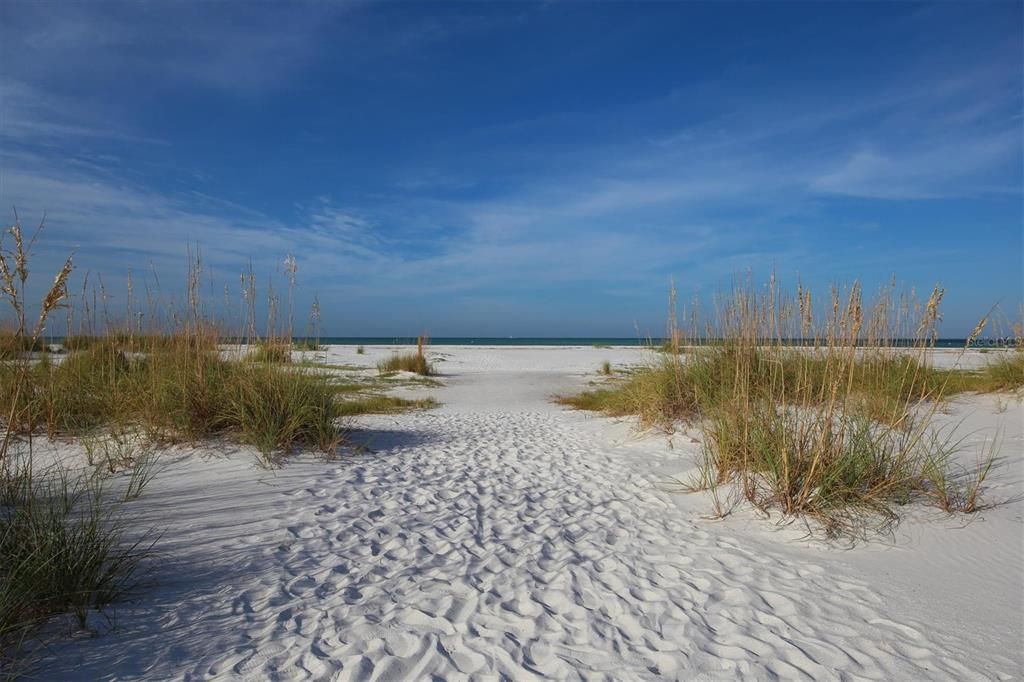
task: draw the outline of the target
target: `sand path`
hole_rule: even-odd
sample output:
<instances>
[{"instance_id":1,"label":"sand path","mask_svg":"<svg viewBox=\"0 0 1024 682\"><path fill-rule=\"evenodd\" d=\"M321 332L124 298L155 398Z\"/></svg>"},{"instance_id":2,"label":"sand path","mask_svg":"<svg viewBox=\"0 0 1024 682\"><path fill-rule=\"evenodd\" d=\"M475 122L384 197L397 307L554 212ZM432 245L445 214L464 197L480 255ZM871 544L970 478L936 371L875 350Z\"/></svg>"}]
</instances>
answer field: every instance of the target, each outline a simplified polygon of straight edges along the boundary
<instances>
[{"instance_id":1,"label":"sand path","mask_svg":"<svg viewBox=\"0 0 1024 682\"><path fill-rule=\"evenodd\" d=\"M647 466L638 466L634 450L611 445L599 421L552 406L546 399L566 379L544 372L479 371L452 375L438 394L445 406L432 412L365 419L359 434L373 451L336 464L298 464L272 479L252 473L239 477L234 496L205 488L153 493L153 508L176 509L175 543L157 589L123 612L122 627L96 640L65 646L61 665L49 668L55 678L96 677L389 680L470 679L997 679L1014 668L1012 659L979 660L956 641L894 611L867 584L810 562L742 546L709 523L678 513ZM210 480L226 484L214 461Z\"/></svg>"}]
</instances>

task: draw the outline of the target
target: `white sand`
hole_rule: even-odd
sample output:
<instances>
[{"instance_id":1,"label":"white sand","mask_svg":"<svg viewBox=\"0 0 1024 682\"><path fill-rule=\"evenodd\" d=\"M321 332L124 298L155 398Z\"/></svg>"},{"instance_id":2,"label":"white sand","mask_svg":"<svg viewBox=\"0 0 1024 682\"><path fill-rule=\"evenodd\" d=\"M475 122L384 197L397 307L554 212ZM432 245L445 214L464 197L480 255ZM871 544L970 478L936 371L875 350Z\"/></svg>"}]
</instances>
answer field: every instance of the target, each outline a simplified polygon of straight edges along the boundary
<instances>
[{"instance_id":1,"label":"white sand","mask_svg":"<svg viewBox=\"0 0 1024 682\"><path fill-rule=\"evenodd\" d=\"M162 529L161 561L136 602L114 608L117 629L54 646L53 657L38 670L43 679L476 679L887 679L1018 679L1023 668L1024 547L1021 403L1005 396L960 400L947 420L963 420L959 433L968 437L962 458L1001 428L1003 441L989 496L1004 503L971 520L915 511L891 543L873 542L847 551L801 540L800 526L779 527L741 511L721 522L702 518L711 508L707 496L664 493L665 476L691 468L699 434L634 434L629 424L562 409L548 397L585 386L605 358L618 365L643 361L640 349L436 347L444 388L414 390L444 402L436 411L356 420L353 437L372 451L327 463L302 455L276 472L256 469L254 453L244 448L179 449L165 456L166 468L133 506L136 523ZM330 362L372 365L390 349L335 347L327 354Z\"/></svg>"}]
</instances>

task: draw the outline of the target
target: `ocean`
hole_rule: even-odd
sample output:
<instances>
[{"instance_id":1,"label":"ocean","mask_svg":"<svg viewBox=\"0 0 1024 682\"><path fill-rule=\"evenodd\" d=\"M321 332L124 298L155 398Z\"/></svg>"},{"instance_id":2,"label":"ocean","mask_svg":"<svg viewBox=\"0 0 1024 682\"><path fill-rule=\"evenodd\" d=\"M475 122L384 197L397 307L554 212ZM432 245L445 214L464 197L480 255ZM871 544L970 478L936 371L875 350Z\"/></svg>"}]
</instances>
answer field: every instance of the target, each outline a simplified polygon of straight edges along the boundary
<instances>
[{"instance_id":1,"label":"ocean","mask_svg":"<svg viewBox=\"0 0 1024 682\"><path fill-rule=\"evenodd\" d=\"M429 345L434 346L476 345L485 346L630 346L661 345L666 339L653 339L629 337L429 337ZM416 345L417 337L325 337L319 337L319 342L324 345ZM966 343L964 338L938 339L934 345L938 348L963 348ZM1012 345L1012 340L979 339L973 344L977 347L986 347ZM907 346L913 343L909 340L896 340L893 346ZM809 345L806 341L794 340L792 345Z\"/></svg>"}]
</instances>

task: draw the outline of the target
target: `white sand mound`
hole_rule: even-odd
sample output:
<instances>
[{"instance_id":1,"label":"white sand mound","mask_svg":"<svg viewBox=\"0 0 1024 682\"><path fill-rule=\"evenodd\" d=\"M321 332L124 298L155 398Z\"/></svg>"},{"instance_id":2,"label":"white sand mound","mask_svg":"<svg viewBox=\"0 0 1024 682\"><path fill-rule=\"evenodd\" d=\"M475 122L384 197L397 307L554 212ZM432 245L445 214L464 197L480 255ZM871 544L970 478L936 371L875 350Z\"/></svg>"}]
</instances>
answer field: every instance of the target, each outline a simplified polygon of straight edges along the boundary
<instances>
[{"instance_id":1,"label":"white sand mound","mask_svg":"<svg viewBox=\"0 0 1024 682\"><path fill-rule=\"evenodd\" d=\"M166 528L156 585L117 610L119 629L94 639L61 644L39 672L46 679L514 679L1010 679L1022 669L1021 652L996 642L987 647L964 639L958 629L985 622L985 612L965 613L959 623L926 622L927 607L912 612L865 579L869 570L838 570L835 553L820 556L786 542L747 544L723 526L686 512L658 487L654 468L679 455L663 447L664 437L623 443L624 428L545 402L554 389L570 390L583 380L572 371L594 372L601 360L636 361L639 350L489 349L444 349L447 388L430 390L446 405L438 411L360 420L357 435L372 452L332 463L298 461L275 473L254 470L245 452L211 461L192 456L172 465L137 504L141 521ZM998 624L1008 637L1020 642L1021 625L1011 614ZM360 362L352 349L332 350L332 361ZM1020 603L1023 592L1018 590L985 598ZM1007 558L1021 571L1021 553L1013 549ZM942 594L920 593L920 600L943 600ZM950 577L950 590L970 577ZM542 370L529 371L531 353Z\"/></svg>"}]
</instances>

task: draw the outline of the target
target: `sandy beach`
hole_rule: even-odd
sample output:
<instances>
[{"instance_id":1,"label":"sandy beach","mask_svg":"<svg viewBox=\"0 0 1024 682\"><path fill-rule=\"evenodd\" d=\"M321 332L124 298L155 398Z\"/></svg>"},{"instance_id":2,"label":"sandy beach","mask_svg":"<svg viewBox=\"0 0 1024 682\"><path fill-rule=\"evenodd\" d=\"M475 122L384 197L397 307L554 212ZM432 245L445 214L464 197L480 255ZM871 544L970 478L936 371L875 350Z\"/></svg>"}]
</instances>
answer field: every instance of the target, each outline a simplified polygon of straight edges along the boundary
<instances>
[{"instance_id":1,"label":"sandy beach","mask_svg":"<svg viewBox=\"0 0 1024 682\"><path fill-rule=\"evenodd\" d=\"M132 508L132 532L152 528L161 533L146 584L133 599L89 620L93 630L51 645L36 673L41 679L316 679L320 680L509 679L751 679L1020 680L1024 631L1024 475L1021 401L1009 394L954 398L937 418L963 438L957 457L968 465L997 433L999 452L985 492L992 507L971 518L912 508L894 535L847 547L807 539L804 525L759 517L743 507L723 520L711 520L709 496L674 491L673 480L687 476L701 447L699 430L638 432L632 420L614 420L564 408L550 399L600 381L597 369L604 360L619 368L643 363L650 352L636 348L544 347L439 347L429 350L443 386L402 388L400 395L436 397L437 409L352 419L349 449L332 461L301 453L276 470L260 469L250 448L214 443L162 451L160 472ZM372 368L394 348L335 346L318 355L320 361Z\"/></svg>"},{"instance_id":2,"label":"sandy beach","mask_svg":"<svg viewBox=\"0 0 1024 682\"><path fill-rule=\"evenodd\" d=\"M794 2L459 1L0 0L0 681L299 681L433 682L821 680L1024 682L1024 26L1024 1Z\"/></svg>"}]
</instances>

